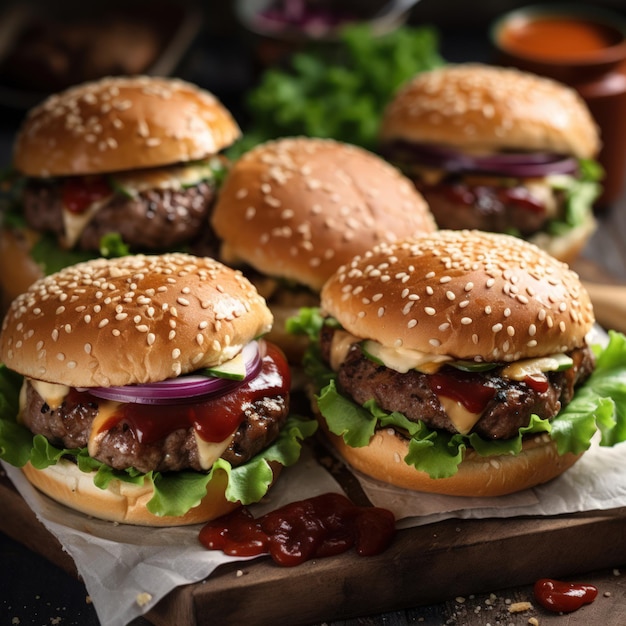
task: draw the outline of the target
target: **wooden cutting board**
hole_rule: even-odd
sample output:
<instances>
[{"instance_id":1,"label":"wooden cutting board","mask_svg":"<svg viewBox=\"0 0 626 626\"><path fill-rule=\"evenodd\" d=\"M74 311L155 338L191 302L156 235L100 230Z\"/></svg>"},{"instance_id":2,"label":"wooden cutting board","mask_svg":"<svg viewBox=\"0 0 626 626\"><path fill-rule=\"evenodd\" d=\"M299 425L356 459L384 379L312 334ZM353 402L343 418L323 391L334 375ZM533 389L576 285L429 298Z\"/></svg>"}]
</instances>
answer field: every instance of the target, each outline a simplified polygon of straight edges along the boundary
<instances>
[{"instance_id":1,"label":"wooden cutting board","mask_svg":"<svg viewBox=\"0 0 626 626\"><path fill-rule=\"evenodd\" d=\"M400 531L389 549L379 556L364 558L351 552L335 557L308 562L295 568L278 567L267 557L220 567L205 581L176 589L160 602L146 617L157 626L180 624L191 626L227 625L308 624L355 617L445 601L456 596L491 592L506 587L531 584L540 577L564 577L623 565L626 561L626 509L561 516L482 520L451 520ZM0 477L0 499L4 511L0 518L0 530L76 576L75 564L58 542L40 523L6 477ZM359 493L351 493L352 499L361 500ZM356 489L354 484L348 484L347 491Z\"/></svg>"}]
</instances>

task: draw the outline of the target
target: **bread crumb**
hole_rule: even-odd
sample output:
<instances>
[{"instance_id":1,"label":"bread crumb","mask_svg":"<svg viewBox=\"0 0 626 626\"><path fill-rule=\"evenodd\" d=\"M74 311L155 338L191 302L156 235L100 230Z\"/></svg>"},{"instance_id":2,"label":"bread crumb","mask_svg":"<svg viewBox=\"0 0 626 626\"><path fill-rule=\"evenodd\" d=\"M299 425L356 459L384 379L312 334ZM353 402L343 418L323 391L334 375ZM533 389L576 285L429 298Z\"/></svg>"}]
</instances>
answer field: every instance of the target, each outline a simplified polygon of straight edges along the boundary
<instances>
[{"instance_id":1,"label":"bread crumb","mask_svg":"<svg viewBox=\"0 0 626 626\"><path fill-rule=\"evenodd\" d=\"M613 575L616 576L620 576L621 573L619 569L615 568L614 570L613 568Z\"/></svg>"},{"instance_id":2,"label":"bread crumb","mask_svg":"<svg viewBox=\"0 0 626 626\"><path fill-rule=\"evenodd\" d=\"M151 594L147 592L144 592L137 594L136 599L137 604L141 607L142 607L149 603L152 598Z\"/></svg>"},{"instance_id":3,"label":"bread crumb","mask_svg":"<svg viewBox=\"0 0 626 626\"><path fill-rule=\"evenodd\" d=\"M13 617L11 623L12 625L16 626L20 624L20 618L18 617Z\"/></svg>"},{"instance_id":4,"label":"bread crumb","mask_svg":"<svg viewBox=\"0 0 626 626\"><path fill-rule=\"evenodd\" d=\"M89 605L90 604L92 604L92 599L90 595L87 595L85 599L85 603Z\"/></svg>"},{"instance_id":5,"label":"bread crumb","mask_svg":"<svg viewBox=\"0 0 626 626\"><path fill-rule=\"evenodd\" d=\"M508 609L510 613L515 613L530 610L534 607L530 602L526 601L517 602L511 603Z\"/></svg>"},{"instance_id":6,"label":"bread crumb","mask_svg":"<svg viewBox=\"0 0 626 626\"><path fill-rule=\"evenodd\" d=\"M236 572L236 576L239 577L243 576L244 572L240 569L239 568Z\"/></svg>"},{"instance_id":7,"label":"bread crumb","mask_svg":"<svg viewBox=\"0 0 626 626\"><path fill-rule=\"evenodd\" d=\"M531 626L539 626L539 620L535 617L531 617L530 619L529 617L528 624Z\"/></svg>"},{"instance_id":8,"label":"bread crumb","mask_svg":"<svg viewBox=\"0 0 626 626\"><path fill-rule=\"evenodd\" d=\"M603 595L603 596L609 598L607 597L611 597L611 595L612 595L610 591L605 591Z\"/></svg>"}]
</instances>

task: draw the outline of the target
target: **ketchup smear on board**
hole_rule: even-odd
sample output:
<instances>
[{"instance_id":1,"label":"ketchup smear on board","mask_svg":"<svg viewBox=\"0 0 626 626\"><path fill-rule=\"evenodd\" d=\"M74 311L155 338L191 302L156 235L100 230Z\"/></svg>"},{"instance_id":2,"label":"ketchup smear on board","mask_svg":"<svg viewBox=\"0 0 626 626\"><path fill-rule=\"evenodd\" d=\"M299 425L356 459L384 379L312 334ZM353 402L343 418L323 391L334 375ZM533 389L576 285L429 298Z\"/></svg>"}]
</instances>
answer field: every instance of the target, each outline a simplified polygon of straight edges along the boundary
<instances>
[{"instance_id":1,"label":"ketchup smear on board","mask_svg":"<svg viewBox=\"0 0 626 626\"><path fill-rule=\"evenodd\" d=\"M597 596L598 590L595 586L589 584L573 583L557 581L552 579L545 578L537 581L534 586L534 594L538 602L545 608L554 612L561 612L566 613L575 611L585 604L593 602Z\"/></svg>"},{"instance_id":2,"label":"ketchup smear on board","mask_svg":"<svg viewBox=\"0 0 626 626\"><path fill-rule=\"evenodd\" d=\"M206 548L221 550L230 556L256 556L268 553L276 563L282 566L294 566L314 558L321 558L343 553L354 546L360 556L371 556L383 552L390 544L395 534L395 518L389 510L375 507L360 507L354 504L345 496L335 493L329 493L291 503L255 519L244 506L205 525L200 531L199 540Z\"/></svg>"}]
</instances>

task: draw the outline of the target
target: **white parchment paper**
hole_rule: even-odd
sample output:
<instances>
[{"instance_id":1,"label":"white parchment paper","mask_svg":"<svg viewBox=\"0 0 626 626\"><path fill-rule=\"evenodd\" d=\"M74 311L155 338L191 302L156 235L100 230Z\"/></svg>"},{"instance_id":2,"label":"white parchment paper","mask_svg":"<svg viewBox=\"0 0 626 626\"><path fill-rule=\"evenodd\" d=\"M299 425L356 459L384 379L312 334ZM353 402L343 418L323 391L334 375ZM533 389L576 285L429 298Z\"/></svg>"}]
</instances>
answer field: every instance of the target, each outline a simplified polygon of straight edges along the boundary
<instances>
[{"instance_id":1,"label":"white parchment paper","mask_svg":"<svg viewBox=\"0 0 626 626\"><path fill-rule=\"evenodd\" d=\"M149 528L111 523L86 516L58 504L32 487L18 468L2 463L11 481L45 527L53 534L72 557L103 626L123 626L136 617L146 612L175 587L199 581L207 577L221 564L242 559L226 556L218 551L208 551L200 544L198 536L201 525L173 528ZM303 455L296 465L284 470L265 500L249 509L256 515L294 501L325 493L343 491L330 474L320 466L307 449L303 449Z\"/></svg>"}]
</instances>

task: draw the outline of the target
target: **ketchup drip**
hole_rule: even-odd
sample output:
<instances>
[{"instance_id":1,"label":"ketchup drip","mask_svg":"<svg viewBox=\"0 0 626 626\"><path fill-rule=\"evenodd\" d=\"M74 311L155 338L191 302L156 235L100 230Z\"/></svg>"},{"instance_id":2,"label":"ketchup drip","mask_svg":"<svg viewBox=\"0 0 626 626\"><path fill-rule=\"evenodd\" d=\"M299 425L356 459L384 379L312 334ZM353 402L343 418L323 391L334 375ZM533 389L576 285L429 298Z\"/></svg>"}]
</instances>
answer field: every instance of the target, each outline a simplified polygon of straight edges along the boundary
<instances>
[{"instance_id":1,"label":"ketchup drip","mask_svg":"<svg viewBox=\"0 0 626 626\"><path fill-rule=\"evenodd\" d=\"M64 181L61 188L62 202L64 207L72 213L78 214L82 213L94 202L104 199L112 194L112 189L106 179L101 177L94 177L92 178L69 178Z\"/></svg>"},{"instance_id":2,"label":"ketchup drip","mask_svg":"<svg viewBox=\"0 0 626 626\"><path fill-rule=\"evenodd\" d=\"M458 402L467 410L472 413L478 414L483 412L490 400L495 396L496 390L492 387L485 386L481 381L482 377L458 371L450 371L448 372L440 372L433 374L428 377L429 384L432 391L439 396L448 397Z\"/></svg>"},{"instance_id":3,"label":"ketchup drip","mask_svg":"<svg viewBox=\"0 0 626 626\"><path fill-rule=\"evenodd\" d=\"M268 553L276 563L282 566L294 566L313 558L322 558L345 552L354 546L360 556L370 556L381 553L389 546L395 533L395 518L389 510L375 507L358 507L342 494L329 493L289 504L256 519L244 507L206 524L200 531L199 540L206 548L220 550L232 556L255 556Z\"/></svg>"},{"instance_id":4,"label":"ketchup drip","mask_svg":"<svg viewBox=\"0 0 626 626\"><path fill-rule=\"evenodd\" d=\"M244 419L244 407L264 397L286 395L290 387L290 371L286 360L280 349L266 341L266 353L263 358L259 374L230 391L218 396L213 395L198 403L171 405L148 405L136 403L124 403L101 425L100 432L111 429L121 423L130 429L138 442L148 444L161 440L177 429L193 427L201 439L208 442L220 442L234 432Z\"/></svg>"}]
</instances>

